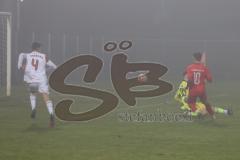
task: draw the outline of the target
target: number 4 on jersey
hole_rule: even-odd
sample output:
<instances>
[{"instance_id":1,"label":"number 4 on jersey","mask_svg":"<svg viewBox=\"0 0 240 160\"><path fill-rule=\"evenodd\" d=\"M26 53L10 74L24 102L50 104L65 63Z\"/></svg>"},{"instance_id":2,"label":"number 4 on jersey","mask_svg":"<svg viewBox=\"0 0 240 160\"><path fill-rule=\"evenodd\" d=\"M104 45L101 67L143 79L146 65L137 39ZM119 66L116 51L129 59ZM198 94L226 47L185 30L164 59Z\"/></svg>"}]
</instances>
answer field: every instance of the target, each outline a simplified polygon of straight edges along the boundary
<instances>
[{"instance_id":1,"label":"number 4 on jersey","mask_svg":"<svg viewBox=\"0 0 240 160\"><path fill-rule=\"evenodd\" d=\"M35 68L35 72L38 68L39 61L34 59L32 59L32 66Z\"/></svg>"}]
</instances>

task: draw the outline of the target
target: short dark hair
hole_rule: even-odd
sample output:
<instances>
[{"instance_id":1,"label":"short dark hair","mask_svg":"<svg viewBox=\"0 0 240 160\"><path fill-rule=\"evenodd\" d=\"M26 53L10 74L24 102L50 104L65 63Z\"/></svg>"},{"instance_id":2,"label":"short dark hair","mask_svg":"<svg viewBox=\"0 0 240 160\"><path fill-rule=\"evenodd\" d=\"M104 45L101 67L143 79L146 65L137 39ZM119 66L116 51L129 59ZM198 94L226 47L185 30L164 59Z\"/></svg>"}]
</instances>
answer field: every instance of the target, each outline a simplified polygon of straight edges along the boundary
<instances>
[{"instance_id":1,"label":"short dark hair","mask_svg":"<svg viewBox=\"0 0 240 160\"><path fill-rule=\"evenodd\" d=\"M201 61L202 55L202 53L201 52L197 52L193 54L193 57L196 59L194 60Z\"/></svg>"},{"instance_id":2,"label":"short dark hair","mask_svg":"<svg viewBox=\"0 0 240 160\"><path fill-rule=\"evenodd\" d=\"M40 49L41 45L39 42L33 42L32 45L32 50L35 50Z\"/></svg>"}]
</instances>

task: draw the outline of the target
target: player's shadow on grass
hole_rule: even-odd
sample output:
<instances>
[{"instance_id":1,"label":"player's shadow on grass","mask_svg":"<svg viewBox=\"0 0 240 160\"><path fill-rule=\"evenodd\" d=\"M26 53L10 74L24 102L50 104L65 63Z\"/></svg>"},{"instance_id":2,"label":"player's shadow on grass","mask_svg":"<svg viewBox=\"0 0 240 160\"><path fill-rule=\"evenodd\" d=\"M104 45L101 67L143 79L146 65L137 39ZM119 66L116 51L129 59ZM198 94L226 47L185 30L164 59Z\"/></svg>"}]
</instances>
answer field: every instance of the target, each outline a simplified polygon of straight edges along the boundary
<instances>
[{"instance_id":1,"label":"player's shadow on grass","mask_svg":"<svg viewBox=\"0 0 240 160\"><path fill-rule=\"evenodd\" d=\"M51 128L47 126L40 126L39 124L33 123L31 125L24 130L22 131L25 132L34 132L41 133L50 132L54 130L55 131L60 129L58 128L54 127L56 128Z\"/></svg>"},{"instance_id":2,"label":"player's shadow on grass","mask_svg":"<svg viewBox=\"0 0 240 160\"><path fill-rule=\"evenodd\" d=\"M195 123L199 124L200 125L206 126L219 128L223 128L228 127L225 123L219 122L217 120L207 119L198 119L194 121L196 122Z\"/></svg>"}]
</instances>

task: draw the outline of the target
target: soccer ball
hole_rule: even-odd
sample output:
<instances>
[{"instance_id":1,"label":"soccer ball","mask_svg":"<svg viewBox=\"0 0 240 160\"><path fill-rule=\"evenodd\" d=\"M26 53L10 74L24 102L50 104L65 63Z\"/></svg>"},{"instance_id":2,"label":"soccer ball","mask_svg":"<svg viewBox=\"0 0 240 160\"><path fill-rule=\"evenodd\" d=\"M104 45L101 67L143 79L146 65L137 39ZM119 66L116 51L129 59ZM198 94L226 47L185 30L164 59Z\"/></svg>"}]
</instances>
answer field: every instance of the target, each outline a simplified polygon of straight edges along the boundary
<instances>
[{"instance_id":1,"label":"soccer ball","mask_svg":"<svg viewBox=\"0 0 240 160\"><path fill-rule=\"evenodd\" d=\"M140 74L139 74L137 78L138 78L138 81L142 83L147 81L148 78L146 74L142 73Z\"/></svg>"}]
</instances>

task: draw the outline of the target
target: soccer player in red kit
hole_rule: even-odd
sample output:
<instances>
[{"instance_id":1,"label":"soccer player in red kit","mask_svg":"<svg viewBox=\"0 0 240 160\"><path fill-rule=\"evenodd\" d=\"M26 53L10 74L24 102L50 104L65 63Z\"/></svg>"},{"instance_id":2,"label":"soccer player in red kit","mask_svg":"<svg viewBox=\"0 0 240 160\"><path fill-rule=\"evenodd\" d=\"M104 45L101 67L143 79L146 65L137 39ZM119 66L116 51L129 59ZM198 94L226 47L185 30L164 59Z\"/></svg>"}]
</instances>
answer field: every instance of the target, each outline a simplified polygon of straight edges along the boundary
<instances>
[{"instance_id":1,"label":"soccer player in red kit","mask_svg":"<svg viewBox=\"0 0 240 160\"><path fill-rule=\"evenodd\" d=\"M184 75L188 83L189 91L188 103L191 108L192 112L196 112L196 104L197 98L199 98L201 102L205 105L208 112L211 116L212 115L214 119L214 113L207 99L206 91L205 86L206 81L210 82L212 81L212 77L208 69L202 62L202 53L194 53L193 56L195 60L195 62L187 66L186 71L185 69Z\"/></svg>"}]
</instances>

